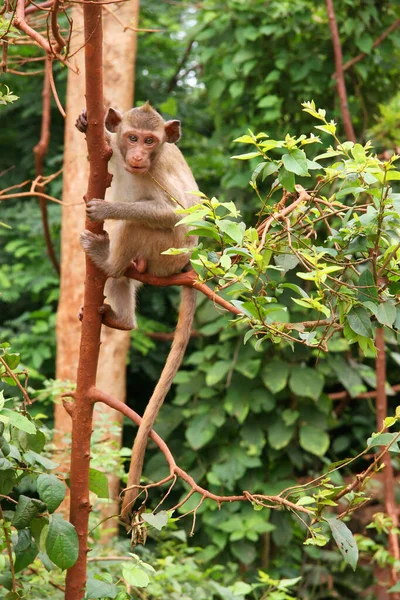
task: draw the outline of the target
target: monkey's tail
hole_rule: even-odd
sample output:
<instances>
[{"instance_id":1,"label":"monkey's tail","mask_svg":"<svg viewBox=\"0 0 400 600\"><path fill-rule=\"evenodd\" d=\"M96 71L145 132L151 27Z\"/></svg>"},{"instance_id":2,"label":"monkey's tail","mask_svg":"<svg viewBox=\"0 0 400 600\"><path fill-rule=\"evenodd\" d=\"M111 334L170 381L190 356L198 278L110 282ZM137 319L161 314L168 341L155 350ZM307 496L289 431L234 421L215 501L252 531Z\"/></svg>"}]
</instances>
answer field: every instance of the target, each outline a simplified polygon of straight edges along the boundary
<instances>
[{"instance_id":1,"label":"monkey's tail","mask_svg":"<svg viewBox=\"0 0 400 600\"><path fill-rule=\"evenodd\" d=\"M126 517L135 503L139 490L138 486L140 482L148 438L158 414L175 376L182 362L191 333L196 304L196 289L183 286L178 319L171 348L160 377L143 415L133 446L126 493L125 492L122 508L122 516Z\"/></svg>"}]
</instances>

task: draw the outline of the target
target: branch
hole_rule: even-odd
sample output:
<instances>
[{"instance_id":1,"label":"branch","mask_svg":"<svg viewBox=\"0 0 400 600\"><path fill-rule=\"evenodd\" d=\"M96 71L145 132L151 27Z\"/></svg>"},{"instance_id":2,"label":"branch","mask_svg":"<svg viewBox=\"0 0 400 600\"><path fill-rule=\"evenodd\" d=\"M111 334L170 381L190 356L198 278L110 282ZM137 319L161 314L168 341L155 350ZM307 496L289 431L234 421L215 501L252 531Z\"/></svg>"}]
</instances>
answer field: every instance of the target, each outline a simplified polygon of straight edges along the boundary
<instances>
[{"instance_id":1,"label":"branch","mask_svg":"<svg viewBox=\"0 0 400 600\"><path fill-rule=\"evenodd\" d=\"M155 442L164 455L170 470L170 476L159 482L144 487L155 487L171 480L176 475L191 486L191 495L198 492L204 498L215 501L219 505L226 502L254 500L272 502L282 506L286 506L308 514L313 517L315 515L306 508L295 505L285 498L279 496L272 496L257 494L252 495L248 492L244 491L242 495L221 496L213 493L197 484L193 478L181 468L177 466L172 454L164 440L152 429L149 437ZM140 426L142 419L138 414L123 403L110 395L92 386L87 397L94 403L101 402L125 415L130 419L138 426Z\"/></svg>"},{"instance_id":2,"label":"branch","mask_svg":"<svg viewBox=\"0 0 400 600\"><path fill-rule=\"evenodd\" d=\"M183 273L179 273L168 277L160 277L144 273L140 273L132 264L124 273L125 277L131 278L146 284L162 287L166 287L176 285L180 286L193 287L208 297L209 299L218 304L230 312L237 315L243 315L242 311L226 300L219 296L205 284L196 282L197 276L196 272L192 270Z\"/></svg>"},{"instance_id":3,"label":"branch","mask_svg":"<svg viewBox=\"0 0 400 600\"><path fill-rule=\"evenodd\" d=\"M9 560L11 577L12 585L12 592L16 593L17 585L15 574L15 570L12 552L12 546L11 541L1 505L0 506L0 520L1 520L4 533L5 543Z\"/></svg>"},{"instance_id":4,"label":"branch","mask_svg":"<svg viewBox=\"0 0 400 600\"><path fill-rule=\"evenodd\" d=\"M93 403L88 401L87 396L91 387L95 385L99 356L102 319L97 307L104 303L104 286L106 277L86 256L85 263L86 267L84 293L84 303L74 408L72 412L72 430L70 484L70 521L76 530L79 542L78 560L67 572L65 597L69 600L82 600L85 594L87 566L90 503L89 490L90 446L93 418ZM88 125L86 135L89 158L89 175L87 191L85 197L88 201L94 198L104 198L106 189L110 182L107 167L110 156L110 150L106 144L104 136L103 60L102 51L103 46L102 9L100 3L94 2L83 6L84 19L85 53L85 83ZM98 234L103 233L103 222L95 223L86 218L85 227L92 232Z\"/></svg>"},{"instance_id":5,"label":"branch","mask_svg":"<svg viewBox=\"0 0 400 600\"><path fill-rule=\"evenodd\" d=\"M57 52L59 52L65 47L66 43L61 34L60 29L58 23L58 15L60 0L55 0L51 10L51 27L52 33L56 41L55 50Z\"/></svg>"},{"instance_id":6,"label":"branch","mask_svg":"<svg viewBox=\"0 0 400 600\"><path fill-rule=\"evenodd\" d=\"M379 36L373 43L372 48L376 48L387 36L400 26L400 19L398 19ZM343 72L347 70L355 64L360 61L368 55L367 53L360 53L360 54L346 62L343 66Z\"/></svg>"},{"instance_id":7,"label":"branch","mask_svg":"<svg viewBox=\"0 0 400 600\"><path fill-rule=\"evenodd\" d=\"M167 90L168 94L169 92L170 94L176 85L178 78L179 74L186 62L189 56L192 49L193 43L194 45L194 40L192 39L187 46L182 57L177 66L176 70L174 74L171 78L168 85Z\"/></svg>"},{"instance_id":8,"label":"branch","mask_svg":"<svg viewBox=\"0 0 400 600\"><path fill-rule=\"evenodd\" d=\"M326 3L331 33L335 59L336 79L336 85L339 98L342 117L347 139L356 142L356 137L354 131L348 106L347 94L344 76L342 51L338 29L334 9L333 0L326 0Z\"/></svg>"},{"instance_id":9,"label":"branch","mask_svg":"<svg viewBox=\"0 0 400 600\"><path fill-rule=\"evenodd\" d=\"M397 562L400 557L400 552L398 535L395 531L398 526L398 513L396 505L395 492L395 484L393 468L389 452L387 452L381 457L385 462L385 468L383 474L385 511L392 521L393 529L388 535L390 550L393 557ZM385 352L384 329L380 327L376 331L376 336L375 341L377 350L376 363L376 408L377 426L378 430L382 428L383 422L387 415L386 376L386 357ZM392 567L391 572L392 585L395 585L398 581L398 576L396 570ZM397 600L400 596L396 594Z\"/></svg>"},{"instance_id":10,"label":"branch","mask_svg":"<svg viewBox=\"0 0 400 600\"><path fill-rule=\"evenodd\" d=\"M42 97L42 118L40 139L33 150L35 157L35 162L36 178L43 176L43 160L47 153L49 144L50 134L51 105L50 98L50 82L48 64L44 74ZM42 218L43 231L48 255L52 264L58 275L60 275L60 266L52 243L50 229L48 220L47 205L45 198L39 196L39 202ZM45 185L43 184L38 186L38 191L43 193ZM47 57L47 63L52 62Z\"/></svg>"},{"instance_id":11,"label":"branch","mask_svg":"<svg viewBox=\"0 0 400 600\"><path fill-rule=\"evenodd\" d=\"M24 0L17 0L16 13L12 23L17 29L19 29L28 35L28 37L35 41L47 54L52 55L54 54L57 58L59 60L74 72L77 73L77 70L57 51L57 47L53 48L49 42L38 32L31 27L27 22L25 18L25 5Z\"/></svg>"}]
</instances>

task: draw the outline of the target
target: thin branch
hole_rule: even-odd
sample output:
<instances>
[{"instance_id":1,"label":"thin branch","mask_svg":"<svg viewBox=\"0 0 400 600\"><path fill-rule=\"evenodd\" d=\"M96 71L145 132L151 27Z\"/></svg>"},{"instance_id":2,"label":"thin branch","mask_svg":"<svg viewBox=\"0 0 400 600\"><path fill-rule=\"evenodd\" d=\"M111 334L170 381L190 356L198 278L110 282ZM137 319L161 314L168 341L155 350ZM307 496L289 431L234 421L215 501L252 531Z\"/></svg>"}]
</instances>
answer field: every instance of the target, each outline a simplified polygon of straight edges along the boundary
<instances>
[{"instance_id":1,"label":"thin branch","mask_svg":"<svg viewBox=\"0 0 400 600\"><path fill-rule=\"evenodd\" d=\"M78 206L83 204L83 201L78 202L74 203L66 203L46 194L39 192L33 191L28 192L23 192L12 194L6 194L4 195L0 193L0 201L20 197L26 197L35 196L42 197L48 200L64 206Z\"/></svg>"},{"instance_id":2,"label":"thin branch","mask_svg":"<svg viewBox=\"0 0 400 600\"><path fill-rule=\"evenodd\" d=\"M17 585L15 574L15 571L12 553L12 547L7 526L4 517L3 511L0 504L0 520L1 518L4 533L7 552L9 560L10 568L12 583L12 591L16 593Z\"/></svg>"},{"instance_id":3,"label":"thin branch","mask_svg":"<svg viewBox=\"0 0 400 600\"><path fill-rule=\"evenodd\" d=\"M66 43L61 34L58 22L58 15L60 0L54 0L54 3L52 7L51 14L51 27L52 33L56 42L56 44L54 48L55 52L59 52L65 47Z\"/></svg>"},{"instance_id":4,"label":"thin branch","mask_svg":"<svg viewBox=\"0 0 400 600\"><path fill-rule=\"evenodd\" d=\"M35 161L36 177L42 177L43 173L43 160L48 150L50 135L51 101L50 100L50 82L48 64L44 76L42 95L42 118L40 139L33 150L35 157ZM43 231L48 255L55 270L60 276L60 266L52 243L47 211L47 204L44 198L40 196L39 201L42 218ZM44 184L38 186L38 191L44 192ZM47 57L47 62L51 64L51 59Z\"/></svg>"},{"instance_id":5,"label":"thin branch","mask_svg":"<svg viewBox=\"0 0 400 600\"><path fill-rule=\"evenodd\" d=\"M8 376L13 379L13 380L22 393L24 399L24 403L28 404L32 404L32 402L25 388L23 387L18 378L6 362L3 357L0 357L0 362L3 366L6 371Z\"/></svg>"},{"instance_id":6,"label":"thin branch","mask_svg":"<svg viewBox=\"0 0 400 600\"><path fill-rule=\"evenodd\" d=\"M47 71L51 89L53 94L54 99L56 103L57 107L63 118L66 118L66 114L63 108L59 99L54 80L52 69L52 63L53 63L52 59L51 59L46 62L46 71Z\"/></svg>"},{"instance_id":7,"label":"thin branch","mask_svg":"<svg viewBox=\"0 0 400 600\"><path fill-rule=\"evenodd\" d=\"M347 94L344 76L342 51L337 23L335 15L333 0L326 0L327 10L328 14L334 52L336 76L336 85L340 103L342 117L347 139L356 142L356 138L352 123L348 105Z\"/></svg>"},{"instance_id":8,"label":"thin branch","mask_svg":"<svg viewBox=\"0 0 400 600\"><path fill-rule=\"evenodd\" d=\"M176 70L174 74L171 78L168 85L167 90L168 93L171 93L177 83L178 77L189 56L193 46L195 40L191 39L184 52L182 57L177 66Z\"/></svg>"},{"instance_id":9,"label":"thin branch","mask_svg":"<svg viewBox=\"0 0 400 600\"><path fill-rule=\"evenodd\" d=\"M399 561L400 555L399 539L396 530L399 523L395 495L395 482L393 468L389 452L387 452L381 457L385 464L385 468L383 472L384 494L385 509L393 524L393 528L388 534L390 550L395 561ZM379 431L383 426L383 422L387 415L386 375L386 360L384 334L384 329L380 327L376 331L375 341L377 350L376 365L376 409L377 427ZM396 570L392 567L391 572L392 585L395 585L398 581L398 576Z\"/></svg>"},{"instance_id":10,"label":"thin branch","mask_svg":"<svg viewBox=\"0 0 400 600\"><path fill-rule=\"evenodd\" d=\"M130 25L126 25L115 12L104 3L104 10L110 14L121 26L124 33L127 29L136 33L140 32L141 33L145 32L146 33L159 33L164 31L165 30L157 29L149 29L137 28Z\"/></svg>"},{"instance_id":11,"label":"thin branch","mask_svg":"<svg viewBox=\"0 0 400 600\"><path fill-rule=\"evenodd\" d=\"M78 71L58 52L53 49L48 41L38 32L31 27L25 20L25 5L24 0L17 0L16 9L16 13L12 23L17 29L19 29L25 33L44 50L47 54L51 55L54 53L58 60L59 60L75 73Z\"/></svg>"},{"instance_id":12,"label":"thin branch","mask_svg":"<svg viewBox=\"0 0 400 600\"><path fill-rule=\"evenodd\" d=\"M400 26L400 19L398 19L390 26L376 39L372 45L372 48L376 48L386 37ZM360 54L346 62L343 66L342 70L345 71L369 55L366 53L360 53Z\"/></svg>"}]
</instances>

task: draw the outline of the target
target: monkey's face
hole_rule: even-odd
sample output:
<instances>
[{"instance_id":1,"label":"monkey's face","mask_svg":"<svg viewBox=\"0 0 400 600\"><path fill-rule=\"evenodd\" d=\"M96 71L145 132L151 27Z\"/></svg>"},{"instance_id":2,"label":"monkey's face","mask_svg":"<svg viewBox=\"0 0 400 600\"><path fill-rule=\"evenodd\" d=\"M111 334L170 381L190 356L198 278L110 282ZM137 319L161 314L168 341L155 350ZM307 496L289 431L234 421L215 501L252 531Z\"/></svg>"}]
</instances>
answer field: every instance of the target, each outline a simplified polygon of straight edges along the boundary
<instances>
[{"instance_id":1,"label":"monkey's face","mask_svg":"<svg viewBox=\"0 0 400 600\"><path fill-rule=\"evenodd\" d=\"M135 174L143 174L149 171L156 156L161 146L163 141L158 134L153 131L148 130L130 129L123 133L123 148L125 151L123 154L125 159L124 168L129 172Z\"/></svg>"}]
</instances>

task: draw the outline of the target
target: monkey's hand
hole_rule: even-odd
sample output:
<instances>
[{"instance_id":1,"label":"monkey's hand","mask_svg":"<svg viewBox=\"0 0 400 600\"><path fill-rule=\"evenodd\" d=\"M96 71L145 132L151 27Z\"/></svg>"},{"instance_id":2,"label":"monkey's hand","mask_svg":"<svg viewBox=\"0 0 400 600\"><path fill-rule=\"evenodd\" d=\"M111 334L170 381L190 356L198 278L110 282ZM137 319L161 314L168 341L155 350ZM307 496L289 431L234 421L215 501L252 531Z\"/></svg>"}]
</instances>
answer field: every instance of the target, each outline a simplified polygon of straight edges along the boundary
<instances>
[{"instance_id":1,"label":"monkey's hand","mask_svg":"<svg viewBox=\"0 0 400 600\"><path fill-rule=\"evenodd\" d=\"M113 218L113 207L112 203L102 200L93 199L88 202L86 206L86 213L88 218L92 221L104 221L102 220Z\"/></svg>"},{"instance_id":2,"label":"monkey's hand","mask_svg":"<svg viewBox=\"0 0 400 600\"><path fill-rule=\"evenodd\" d=\"M87 116L87 112L85 108L80 115L78 117L76 121L75 126L81 133L86 133L88 125Z\"/></svg>"}]
</instances>

